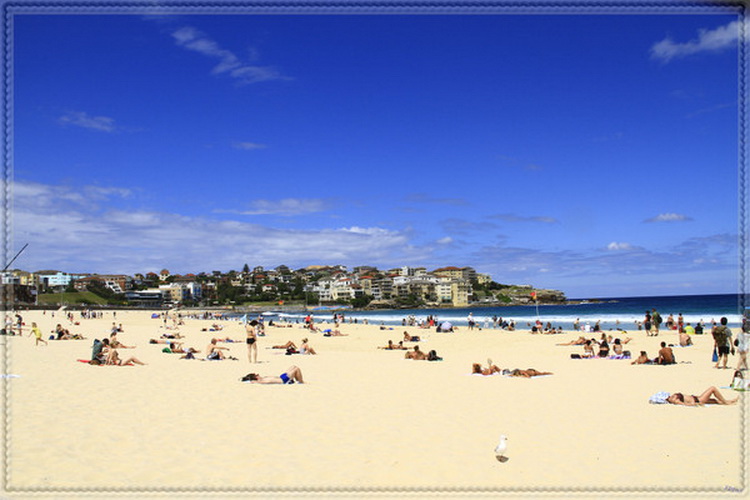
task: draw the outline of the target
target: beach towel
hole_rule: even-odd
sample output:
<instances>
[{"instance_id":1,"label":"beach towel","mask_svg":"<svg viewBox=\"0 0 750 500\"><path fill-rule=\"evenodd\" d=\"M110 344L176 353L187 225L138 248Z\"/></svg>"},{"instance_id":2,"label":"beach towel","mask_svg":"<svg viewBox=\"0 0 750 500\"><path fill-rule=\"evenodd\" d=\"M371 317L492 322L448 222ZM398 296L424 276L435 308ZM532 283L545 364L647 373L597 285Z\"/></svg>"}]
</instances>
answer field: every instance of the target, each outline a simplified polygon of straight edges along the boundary
<instances>
[{"instance_id":1,"label":"beach towel","mask_svg":"<svg viewBox=\"0 0 750 500\"><path fill-rule=\"evenodd\" d=\"M654 404L667 404L667 399L670 395L670 393L661 391L663 392L658 392L650 397L649 399L649 403Z\"/></svg>"},{"instance_id":2,"label":"beach towel","mask_svg":"<svg viewBox=\"0 0 750 500\"><path fill-rule=\"evenodd\" d=\"M2 374L1 378L20 378L20 375L14 374Z\"/></svg>"}]
</instances>

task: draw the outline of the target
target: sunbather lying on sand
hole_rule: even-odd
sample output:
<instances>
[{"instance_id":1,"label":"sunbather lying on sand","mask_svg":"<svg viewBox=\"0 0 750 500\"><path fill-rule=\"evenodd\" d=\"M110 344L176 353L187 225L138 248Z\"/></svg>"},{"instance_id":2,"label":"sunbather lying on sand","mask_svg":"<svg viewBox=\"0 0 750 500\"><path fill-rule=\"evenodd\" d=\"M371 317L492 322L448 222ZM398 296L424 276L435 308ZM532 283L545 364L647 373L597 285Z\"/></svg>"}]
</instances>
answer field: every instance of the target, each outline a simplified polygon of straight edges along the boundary
<instances>
[{"instance_id":1,"label":"sunbather lying on sand","mask_svg":"<svg viewBox=\"0 0 750 500\"><path fill-rule=\"evenodd\" d=\"M296 366L292 366L279 376L261 376L255 373L250 373L240 380L259 384L291 384L296 382L300 383L304 383L301 370Z\"/></svg>"},{"instance_id":2,"label":"sunbather lying on sand","mask_svg":"<svg viewBox=\"0 0 750 500\"><path fill-rule=\"evenodd\" d=\"M728 405L735 404L738 400L738 398L730 400L725 399L716 387L712 385L699 396L689 395L684 395L681 393L675 393L670 395L667 399L668 403L677 405L694 406L709 404Z\"/></svg>"},{"instance_id":3,"label":"sunbather lying on sand","mask_svg":"<svg viewBox=\"0 0 750 500\"><path fill-rule=\"evenodd\" d=\"M488 368L483 368L480 363L476 363L472 364L472 374L490 375L501 372L500 368L492 363L491 359L488 359Z\"/></svg>"},{"instance_id":4,"label":"sunbather lying on sand","mask_svg":"<svg viewBox=\"0 0 750 500\"><path fill-rule=\"evenodd\" d=\"M404 346L403 345L403 341L399 341L398 344L394 344L392 340L388 340L388 342L387 346L383 347L378 346L378 349L393 350L403 350L408 349Z\"/></svg>"},{"instance_id":5,"label":"sunbather lying on sand","mask_svg":"<svg viewBox=\"0 0 750 500\"><path fill-rule=\"evenodd\" d=\"M525 370L516 369L512 370L506 369L502 370L501 374L508 376L529 378L539 376L548 375L552 375L552 372L541 372L532 368Z\"/></svg>"},{"instance_id":6,"label":"sunbather lying on sand","mask_svg":"<svg viewBox=\"0 0 750 500\"><path fill-rule=\"evenodd\" d=\"M583 345L585 344L587 340L585 337L581 336L576 340L573 340L569 342L565 343L559 343L555 345L562 346L579 345Z\"/></svg>"},{"instance_id":7,"label":"sunbather lying on sand","mask_svg":"<svg viewBox=\"0 0 750 500\"><path fill-rule=\"evenodd\" d=\"M281 345L277 345L270 347L273 349L292 349L296 352L297 349L295 344L291 341L289 341L286 343Z\"/></svg>"},{"instance_id":8,"label":"sunbather lying on sand","mask_svg":"<svg viewBox=\"0 0 750 500\"><path fill-rule=\"evenodd\" d=\"M403 340L409 342L416 342L420 341L420 337L416 336L413 336L409 335L405 330L404 332L404 336Z\"/></svg>"}]
</instances>

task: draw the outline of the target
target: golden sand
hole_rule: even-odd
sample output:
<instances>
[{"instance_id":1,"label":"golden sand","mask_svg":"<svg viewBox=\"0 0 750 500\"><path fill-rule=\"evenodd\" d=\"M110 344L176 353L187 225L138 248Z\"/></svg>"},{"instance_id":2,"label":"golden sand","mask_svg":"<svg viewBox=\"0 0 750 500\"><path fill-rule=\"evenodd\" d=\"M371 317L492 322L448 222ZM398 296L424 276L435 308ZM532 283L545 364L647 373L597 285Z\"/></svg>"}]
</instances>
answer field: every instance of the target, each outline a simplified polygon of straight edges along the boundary
<instances>
[{"instance_id":1,"label":"golden sand","mask_svg":"<svg viewBox=\"0 0 750 500\"><path fill-rule=\"evenodd\" d=\"M147 366L92 366L76 360L90 357L92 339L108 337L113 318L109 311L99 320L80 320L80 326L70 325L60 313L23 312L25 324L36 321L47 338L58 322L88 339L50 342L48 346L35 346L33 337L0 337L5 350L5 373L19 376L5 379L5 496L16 498L129 492L137 496L156 490L164 496L276 496L284 492L337 492L341 495L461 495L496 496L507 493L536 497L543 493L645 495L653 493L734 496L745 487L745 397L737 405L694 408L648 404L648 397L659 391L699 394L709 386L728 387L734 370L713 370L711 335L694 336L695 347L674 348L679 364L668 366L632 366L629 360L572 360L569 354L583 352L581 347L555 345L577 338L578 334L534 335L526 331L476 330L446 334L412 327L381 331L378 326L343 324L344 337L324 337L301 328L268 327L259 341L258 364L249 364L244 329L238 322L223 322L221 332L203 332L214 321L188 320L179 328L186 346L204 350L212 336L229 336L242 342L223 344L238 361L182 360L147 342L165 332L162 321L143 311L118 311L116 321L124 326L119 340L137 348L121 350L121 357L136 356ZM444 359L438 362L404 360L404 351L378 350L390 340L401 341L404 331L423 337L422 351L436 350ZM534 368L555 374L533 379L469 375L472 362L487 363L487 357L502 368ZM306 383L288 386L241 383L239 378L251 371L276 376L292 364L301 367ZM678 343L673 332L654 337L635 331L626 349L655 356L660 342ZM298 344L306 336L319 355L288 355L268 347L291 340ZM508 435L508 462L498 462L493 451L501 434ZM741 393L724 388L723 395L732 398Z\"/></svg>"}]
</instances>

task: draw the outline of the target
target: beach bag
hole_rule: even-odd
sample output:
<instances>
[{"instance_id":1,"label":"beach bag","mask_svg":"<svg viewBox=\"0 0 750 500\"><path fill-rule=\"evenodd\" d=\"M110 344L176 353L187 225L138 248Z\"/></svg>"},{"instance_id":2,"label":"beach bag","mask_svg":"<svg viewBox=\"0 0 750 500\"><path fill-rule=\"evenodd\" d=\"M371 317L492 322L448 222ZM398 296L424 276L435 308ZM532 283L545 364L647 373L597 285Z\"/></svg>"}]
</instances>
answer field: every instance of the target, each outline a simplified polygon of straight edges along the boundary
<instances>
[{"instance_id":1,"label":"beach bag","mask_svg":"<svg viewBox=\"0 0 750 500\"><path fill-rule=\"evenodd\" d=\"M718 354L717 349L715 346L713 350L712 361L714 362L718 362Z\"/></svg>"},{"instance_id":2,"label":"beach bag","mask_svg":"<svg viewBox=\"0 0 750 500\"><path fill-rule=\"evenodd\" d=\"M666 404L667 400L670 395L670 393L661 391L663 392L658 392L650 397L649 399L649 403L652 404Z\"/></svg>"},{"instance_id":3,"label":"beach bag","mask_svg":"<svg viewBox=\"0 0 750 500\"><path fill-rule=\"evenodd\" d=\"M750 382L745 380L741 371L737 370L733 374L733 379L730 385L730 388L741 391L745 391L748 390L748 382Z\"/></svg>"}]
</instances>

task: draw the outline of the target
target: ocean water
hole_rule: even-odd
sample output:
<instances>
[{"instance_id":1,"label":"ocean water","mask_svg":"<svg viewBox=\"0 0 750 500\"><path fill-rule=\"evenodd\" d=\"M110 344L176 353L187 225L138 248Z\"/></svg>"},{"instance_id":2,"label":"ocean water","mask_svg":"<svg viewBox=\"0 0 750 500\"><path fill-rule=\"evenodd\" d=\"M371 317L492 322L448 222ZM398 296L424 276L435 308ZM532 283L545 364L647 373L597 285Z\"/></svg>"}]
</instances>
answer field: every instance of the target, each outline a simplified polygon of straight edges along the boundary
<instances>
[{"instance_id":1,"label":"ocean water","mask_svg":"<svg viewBox=\"0 0 750 500\"><path fill-rule=\"evenodd\" d=\"M413 315L418 321L432 315L443 321L448 321L460 327L467 326L469 313L473 313L475 319L483 328L487 319L491 329L493 316L515 321L517 329L525 329L528 323L532 323L539 319L545 324L549 322L555 327L571 330L577 318L582 325L589 323L593 326L598 320L603 330L618 329L637 330L636 321L643 322L646 310L657 309L665 323L670 313L677 322L678 314L682 314L685 322L694 325L701 320L710 328L712 321L718 322L722 316L726 316L730 327L736 328L741 325L740 296L736 294L716 295L662 296L593 299L587 303L564 305L555 305L491 307L474 307L455 309L427 309L360 311L342 311L347 321L357 318L358 323L366 319L370 324L401 325L403 320ZM315 312L316 321L326 321L332 318L334 312ZM281 315L291 321L301 320L305 313Z\"/></svg>"}]
</instances>

